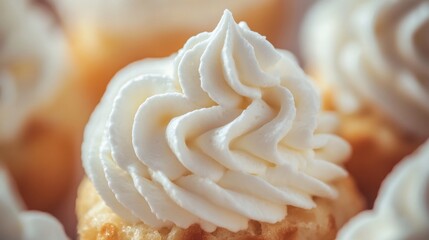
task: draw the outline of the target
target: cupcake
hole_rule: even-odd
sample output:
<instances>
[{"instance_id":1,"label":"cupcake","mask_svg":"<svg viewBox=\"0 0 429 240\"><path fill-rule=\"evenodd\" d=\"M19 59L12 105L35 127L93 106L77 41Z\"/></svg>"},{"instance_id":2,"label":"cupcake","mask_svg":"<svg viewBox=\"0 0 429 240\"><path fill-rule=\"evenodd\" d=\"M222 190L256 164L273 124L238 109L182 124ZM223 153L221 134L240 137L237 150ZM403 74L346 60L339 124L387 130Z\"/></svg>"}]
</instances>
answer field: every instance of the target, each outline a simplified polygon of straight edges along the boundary
<instances>
[{"instance_id":1,"label":"cupcake","mask_svg":"<svg viewBox=\"0 0 429 240\"><path fill-rule=\"evenodd\" d=\"M0 47L0 156L1 162L8 167L27 206L31 209L48 210L58 205L61 199L68 191L74 168L78 166L78 128L74 126L79 101L64 102L64 92L70 91L65 87L69 84L66 77L67 65L67 49L63 36L48 14L24 0L18 0L12 1L0 0L0 35L2 39ZM84 120L80 120L81 130Z\"/></svg>"},{"instance_id":2,"label":"cupcake","mask_svg":"<svg viewBox=\"0 0 429 240\"><path fill-rule=\"evenodd\" d=\"M82 149L83 164L88 178L81 185L77 199L78 231L81 239L111 238L118 239L334 239L337 230L344 222L363 208L362 200L353 182L341 165L351 151L348 143L331 133L337 121L326 112L320 112L320 99L312 84L299 67L290 53L276 49L262 36L250 30L245 23L236 24L230 12L226 10L216 28L211 32L205 32L190 38L177 55L159 59L147 59L130 65L115 75L86 127Z\"/></svg>"},{"instance_id":3,"label":"cupcake","mask_svg":"<svg viewBox=\"0 0 429 240\"><path fill-rule=\"evenodd\" d=\"M257 0L221 1L196 0L190 1L157 1L151 0L139 1L69 0L50 0L58 11L63 22L68 36L71 42L75 61L81 74L80 83L88 96L92 99L94 106L97 104L104 91L108 82L116 72L131 62L139 60L145 57L162 57L167 56L178 50L190 36L214 26L225 8L231 9L239 19L246 20L250 25L268 36L268 38L279 43L282 36L284 27L283 20L288 16L282 0L271 0L261 1Z\"/></svg>"},{"instance_id":4,"label":"cupcake","mask_svg":"<svg viewBox=\"0 0 429 240\"><path fill-rule=\"evenodd\" d=\"M34 211L25 211L22 202L14 190L11 183L8 175L4 167L0 165L0 239L17 240L36 240L40 239L53 240L64 240L68 239L61 224L56 219L50 215L42 212Z\"/></svg>"},{"instance_id":5,"label":"cupcake","mask_svg":"<svg viewBox=\"0 0 429 240\"><path fill-rule=\"evenodd\" d=\"M338 240L371 239L387 240L394 239L429 239L429 169L428 165L429 155L429 140L417 150L417 151L400 162L386 178L383 182L378 196L375 202L373 210L369 210L361 213L355 217L348 223L344 227L339 233Z\"/></svg>"},{"instance_id":6,"label":"cupcake","mask_svg":"<svg viewBox=\"0 0 429 240\"><path fill-rule=\"evenodd\" d=\"M308 71L323 89L324 108L339 111L341 122L339 134L351 143L354 153L346 167L355 178L361 190L367 198L369 205L372 205L381 182L395 164L418 147L429 135L429 43L429 2L424 0L408 1L381 0L377 1L344 1L337 0L333 1L320 1L311 10L303 27L302 44Z\"/></svg>"}]
</instances>

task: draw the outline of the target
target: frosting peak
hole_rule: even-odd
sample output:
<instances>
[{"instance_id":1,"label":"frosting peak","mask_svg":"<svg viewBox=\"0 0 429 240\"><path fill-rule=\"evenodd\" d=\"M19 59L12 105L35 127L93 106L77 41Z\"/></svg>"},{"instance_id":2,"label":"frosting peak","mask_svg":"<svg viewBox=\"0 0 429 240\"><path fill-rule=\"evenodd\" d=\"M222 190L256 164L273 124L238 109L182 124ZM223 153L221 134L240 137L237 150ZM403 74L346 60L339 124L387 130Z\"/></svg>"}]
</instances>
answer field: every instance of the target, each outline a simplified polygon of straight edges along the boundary
<instances>
[{"instance_id":1,"label":"frosting peak","mask_svg":"<svg viewBox=\"0 0 429 240\"><path fill-rule=\"evenodd\" d=\"M206 103L207 105L211 103L226 106L238 106L247 98L255 99L261 97L262 93L259 88L262 87L271 87L277 85L281 79L273 73L267 72L265 68L273 66L280 61L281 56L265 38L249 30L245 23L240 26L235 23L231 13L227 11L222 18L213 32L201 34L196 37L190 39L183 49L179 53L177 60L178 77L185 95L197 102ZM192 64L198 64L200 68L194 68Z\"/></svg>"},{"instance_id":2,"label":"frosting peak","mask_svg":"<svg viewBox=\"0 0 429 240\"><path fill-rule=\"evenodd\" d=\"M146 60L132 64L117 74L110 84L102 100L87 125L83 147L83 161L87 174L106 203L120 216L131 221L140 220L153 227L176 225L185 229L196 222L206 231L212 232L219 226L235 232L247 228L248 219L271 223L279 222L286 216L287 205L308 209L314 207L313 196L336 197L336 191L329 185L329 181L346 175L345 171L336 164L349 155L349 146L341 139L322 130L318 125L332 125L328 118L320 118L320 101L313 86L289 53L276 49L260 35L252 31L244 24L236 24L229 10L225 12L220 22L213 32L200 34L190 39L177 55L164 59Z\"/></svg>"}]
</instances>

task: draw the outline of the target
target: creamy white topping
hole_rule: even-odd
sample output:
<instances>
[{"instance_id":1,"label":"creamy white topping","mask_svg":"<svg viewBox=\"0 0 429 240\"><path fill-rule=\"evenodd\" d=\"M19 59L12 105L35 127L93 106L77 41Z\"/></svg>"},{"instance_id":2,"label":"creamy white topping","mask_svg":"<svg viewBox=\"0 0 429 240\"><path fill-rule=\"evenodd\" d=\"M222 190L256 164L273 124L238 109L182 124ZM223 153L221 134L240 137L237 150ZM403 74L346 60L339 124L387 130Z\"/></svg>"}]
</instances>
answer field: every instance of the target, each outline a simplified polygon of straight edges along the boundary
<instances>
[{"instance_id":1,"label":"creamy white topping","mask_svg":"<svg viewBox=\"0 0 429 240\"><path fill-rule=\"evenodd\" d=\"M309 80L289 53L276 49L260 35L249 30L244 23L236 24L230 12L226 11L214 32L200 34L188 40L183 49L177 55L157 60L146 60L130 65L115 76L87 125L83 146L83 163L87 174L106 203L120 216L129 221L141 221L153 227L161 227L174 225L185 228L197 222L206 231L211 232L220 226L234 232L247 228L248 219L271 223L281 221L287 214L287 205L308 209L315 207L313 196L333 198L338 194L328 183L347 174L338 164L350 153L349 145L341 139L325 131L335 123L329 115L320 114L320 99Z\"/></svg>"},{"instance_id":2,"label":"creamy white topping","mask_svg":"<svg viewBox=\"0 0 429 240\"><path fill-rule=\"evenodd\" d=\"M336 88L336 104L341 111L348 113L356 111L365 104L371 104L376 106L406 131L425 137L429 136L429 63L429 2L425 0L380 0L376 1L364 0L334 1L320 1L309 13L303 28L302 42L304 55L311 69L315 69L322 78L332 83Z\"/></svg>"},{"instance_id":3,"label":"creamy white topping","mask_svg":"<svg viewBox=\"0 0 429 240\"><path fill-rule=\"evenodd\" d=\"M61 224L56 219L50 215L42 212L34 211L25 211L21 199L16 194L13 188L6 170L0 165L0 239L27 240L37 240L41 239L52 240L64 240L68 239Z\"/></svg>"},{"instance_id":4,"label":"creamy white topping","mask_svg":"<svg viewBox=\"0 0 429 240\"><path fill-rule=\"evenodd\" d=\"M63 69L64 63L64 43L62 37L47 14L38 9L25 0L0 0L0 34L1 38L0 43L0 141L4 141L9 140L18 134L29 114L31 114L35 108L53 94L60 81L59 74Z\"/></svg>"},{"instance_id":5,"label":"creamy white topping","mask_svg":"<svg viewBox=\"0 0 429 240\"><path fill-rule=\"evenodd\" d=\"M394 239L429 239L429 140L413 154L409 156L397 165L393 170L386 178L383 183L373 209L361 213L352 219L339 233L338 240L369 239L389 240Z\"/></svg>"}]
</instances>

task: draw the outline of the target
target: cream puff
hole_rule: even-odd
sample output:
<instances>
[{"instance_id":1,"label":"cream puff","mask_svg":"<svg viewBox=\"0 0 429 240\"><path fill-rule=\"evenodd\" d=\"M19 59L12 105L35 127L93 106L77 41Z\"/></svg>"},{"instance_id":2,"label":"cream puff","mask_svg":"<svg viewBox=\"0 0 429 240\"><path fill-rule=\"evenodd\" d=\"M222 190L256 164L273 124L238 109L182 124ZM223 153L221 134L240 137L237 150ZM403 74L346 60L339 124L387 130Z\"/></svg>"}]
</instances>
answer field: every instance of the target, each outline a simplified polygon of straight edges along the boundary
<instances>
[{"instance_id":1,"label":"cream puff","mask_svg":"<svg viewBox=\"0 0 429 240\"><path fill-rule=\"evenodd\" d=\"M82 149L83 163L88 179L82 183L77 200L78 230L81 239L94 239L106 237L113 239L296 239L333 239L338 229L351 217L363 208L363 201L352 180L342 166L351 151L348 142L330 133L337 123L332 116L320 110L320 98L310 80L303 72L289 52L274 48L264 37L253 31L244 23L237 24L229 11L225 11L217 27L211 32L204 32L189 39L178 53L166 58L143 60L130 65L116 74L86 127Z\"/></svg>"}]
</instances>

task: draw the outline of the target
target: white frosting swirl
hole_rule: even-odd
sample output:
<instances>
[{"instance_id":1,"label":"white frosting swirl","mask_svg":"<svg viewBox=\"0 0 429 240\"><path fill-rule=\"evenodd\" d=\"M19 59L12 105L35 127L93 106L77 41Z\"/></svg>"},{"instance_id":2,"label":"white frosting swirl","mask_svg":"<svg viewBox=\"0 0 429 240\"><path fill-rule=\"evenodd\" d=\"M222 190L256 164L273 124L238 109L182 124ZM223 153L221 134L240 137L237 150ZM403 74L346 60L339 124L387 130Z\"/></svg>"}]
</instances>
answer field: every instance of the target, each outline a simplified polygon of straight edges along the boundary
<instances>
[{"instance_id":1,"label":"white frosting swirl","mask_svg":"<svg viewBox=\"0 0 429 240\"><path fill-rule=\"evenodd\" d=\"M369 210L361 213L352 219L339 233L338 240L369 239L389 240L394 239L429 239L429 140L423 145L412 155L400 162L386 178L383 183L381 188L373 210Z\"/></svg>"},{"instance_id":2,"label":"white frosting swirl","mask_svg":"<svg viewBox=\"0 0 429 240\"><path fill-rule=\"evenodd\" d=\"M205 231L212 232L219 226L235 232L247 228L248 219L271 223L281 221L286 215L287 205L308 209L315 207L312 196L335 198L337 192L327 182L346 175L345 171L338 165L350 152L348 144L341 139L324 131L333 125L331 118L319 117L320 102L315 89L289 53L275 49L265 38L249 30L244 23L236 25L229 10L225 12L214 32L200 34L190 39L178 55L163 59L137 62L118 73L111 82L102 100L87 125L83 146L83 162L87 174L106 203L120 216L130 221L140 220L153 227L176 225L184 229L197 222ZM315 132L319 121L319 129Z\"/></svg>"},{"instance_id":3,"label":"white frosting swirl","mask_svg":"<svg viewBox=\"0 0 429 240\"><path fill-rule=\"evenodd\" d=\"M302 38L304 55L311 68L318 70L322 77L336 86L339 90L336 94L336 103L341 111L348 112L355 112L364 104L374 104L383 112L405 130L425 137L429 136L429 69L429 2L425 0L380 0L376 1L362 0L334 0L332 1L321 1L309 12L308 17L304 25Z\"/></svg>"},{"instance_id":4,"label":"white frosting swirl","mask_svg":"<svg viewBox=\"0 0 429 240\"><path fill-rule=\"evenodd\" d=\"M21 199L17 196L14 190L11 186L9 176L4 168L0 164L0 239L27 240L37 240L42 239L51 240L64 240L68 239L61 224L56 219L50 215L42 212L34 211L24 211L22 206L23 206Z\"/></svg>"},{"instance_id":5,"label":"white frosting swirl","mask_svg":"<svg viewBox=\"0 0 429 240\"><path fill-rule=\"evenodd\" d=\"M59 74L63 70L64 62L64 43L62 37L47 14L32 6L25 0L0 0L0 34L1 38L0 45L0 141L4 141L9 140L17 135L29 114L40 104L53 94L60 81Z\"/></svg>"}]
</instances>

